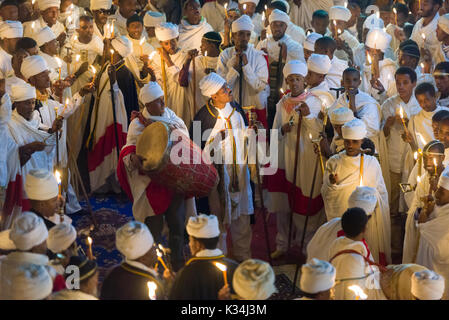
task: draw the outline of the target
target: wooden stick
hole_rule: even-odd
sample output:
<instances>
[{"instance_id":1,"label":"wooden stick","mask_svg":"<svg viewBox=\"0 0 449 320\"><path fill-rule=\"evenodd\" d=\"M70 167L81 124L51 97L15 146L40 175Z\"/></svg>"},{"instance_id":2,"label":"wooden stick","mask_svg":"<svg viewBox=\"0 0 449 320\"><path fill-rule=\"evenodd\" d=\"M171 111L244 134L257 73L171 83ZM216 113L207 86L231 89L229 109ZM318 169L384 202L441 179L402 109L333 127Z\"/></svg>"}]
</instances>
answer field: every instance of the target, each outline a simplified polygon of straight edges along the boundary
<instances>
[{"instance_id":1,"label":"wooden stick","mask_svg":"<svg viewBox=\"0 0 449 320\"><path fill-rule=\"evenodd\" d=\"M193 67L193 101L194 112L196 113L197 108L196 99L196 66L195 57L192 59Z\"/></svg>"},{"instance_id":2,"label":"wooden stick","mask_svg":"<svg viewBox=\"0 0 449 320\"><path fill-rule=\"evenodd\" d=\"M167 98L167 83L165 65L165 61L163 57L162 50L164 49L160 48L160 52L161 62L161 69L163 82L164 100L165 104L167 104L168 103Z\"/></svg>"}]
</instances>

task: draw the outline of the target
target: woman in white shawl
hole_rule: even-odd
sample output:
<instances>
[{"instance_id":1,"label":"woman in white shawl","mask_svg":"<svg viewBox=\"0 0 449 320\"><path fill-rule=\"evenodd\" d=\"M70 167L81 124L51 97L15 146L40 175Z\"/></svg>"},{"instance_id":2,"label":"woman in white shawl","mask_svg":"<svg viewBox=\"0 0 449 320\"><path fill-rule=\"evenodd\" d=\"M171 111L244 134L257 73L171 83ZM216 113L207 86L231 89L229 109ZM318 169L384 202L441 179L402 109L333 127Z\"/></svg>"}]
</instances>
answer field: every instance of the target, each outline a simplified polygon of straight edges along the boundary
<instances>
[{"instance_id":1,"label":"woman in white shawl","mask_svg":"<svg viewBox=\"0 0 449 320\"><path fill-rule=\"evenodd\" d=\"M208 32L213 31L213 29L207 22L205 18L201 16L200 11L201 6L198 0L189 0L185 2L183 10L185 15L181 21L179 25L179 40L178 45L184 50L198 49L201 45L201 40L204 34Z\"/></svg>"}]
</instances>

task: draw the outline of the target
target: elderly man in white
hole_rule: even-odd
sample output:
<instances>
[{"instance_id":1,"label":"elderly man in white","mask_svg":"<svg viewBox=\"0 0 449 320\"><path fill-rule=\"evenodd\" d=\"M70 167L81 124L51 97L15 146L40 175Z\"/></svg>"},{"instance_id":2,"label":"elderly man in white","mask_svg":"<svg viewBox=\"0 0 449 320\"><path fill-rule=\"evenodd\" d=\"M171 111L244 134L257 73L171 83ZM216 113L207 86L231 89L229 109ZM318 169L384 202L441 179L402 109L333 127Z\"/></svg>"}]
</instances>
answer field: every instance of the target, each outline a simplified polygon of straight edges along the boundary
<instances>
[{"instance_id":1,"label":"elderly man in white","mask_svg":"<svg viewBox=\"0 0 449 320\"><path fill-rule=\"evenodd\" d=\"M335 284L336 271L333 265L326 261L313 258L306 264L301 267L300 289L303 296L300 300L331 300L331 290Z\"/></svg>"},{"instance_id":2,"label":"elderly man in white","mask_svg":"<svg viewBox=\"0 0 449 320\"><path fill-rule=\"evenodd\" d=\"M424 270L419 272L415 272L412 276L411 281L411 292L416 300L441 300L443 297L446 290L447 293L447 288L445 291L445 281L444 277L433 271L429 270Z\"/></svg>"},{"instance_id":3,"label":"elderly man in white","mask_svg":"<svg viewBox=\"0 0 449 320\"><path fill-rule=\"evenodd\" d=\"M14 76L14 71L11 63L12 55L15 51L15 47L17 42L23 35L23 31L22 24L17 21L5 21L0 23L0 74L1 78L6 78Z\"/></svg>"}]
</instances>

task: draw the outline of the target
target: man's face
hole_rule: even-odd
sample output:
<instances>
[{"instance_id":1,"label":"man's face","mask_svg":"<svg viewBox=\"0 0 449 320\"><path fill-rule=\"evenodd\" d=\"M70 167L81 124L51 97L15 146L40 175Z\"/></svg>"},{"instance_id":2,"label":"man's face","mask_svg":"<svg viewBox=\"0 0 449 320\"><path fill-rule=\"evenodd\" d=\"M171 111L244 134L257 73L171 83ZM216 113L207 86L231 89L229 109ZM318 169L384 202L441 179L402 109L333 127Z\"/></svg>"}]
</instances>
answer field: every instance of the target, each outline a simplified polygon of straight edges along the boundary
<instances>
[{"instance_id":1,"label":"man's face","mask_svg":"<svg viewBox=\"0 0 449 320\"><path fill-rule=\"evenodd\" d=\"M29 55L38 55L39 53L39 48L37 46L37 45L31 48L26 49L26 51L27 51Z\"/></svg>"},{"instance_id":2,"label":"man's face","mask_svg":"<svg viewBox=\"0 0 449 320\"><path fill-rule=\"evenodd\" d=\"M275 41L277 41L283 37L287 28L287 24L283 22L279 21L274 21L270 24L271 32L272 30L272 35Z\"/></svg>"},{"instance_id":3,"label":"man's face","mask_svg":"<svg viewBox=\"0 0 449 320\"><path fill-rule=\"evenodd\" d=\"M12 5L8 5L0 9L0 16L2 17L3 21L9 20L12 21L17 21L19 16L19 11L17 6Z\"/></svg>"},{"instance_id":4,"label":"man's face","mask_svg":"<svg viewBox=\"0 0 449 320\"><path fill-rule=\"evenodd\" d=\"M101 9L102 10L97 10L93 11L94 19L97 22L102 25L106 24L109 14L110 16L110 12L109 10Z\"/></svg>"},{"instance_id":5,"label":"man's face","mask_svg":"<svg viewBox=\"0 0 449 320\"><path fill-rule=\"evenodd\" d=\"M313 29L314 27L315 32L320 34L323 35L325 34L329 25L329 18L327 17L325 18L313 18L311 22Z\"/></svg>"},{"instance_id":6,"label":"man's face","mask_svg":"<svg viewBox=\"0 0 449 320\"><path fill-rule=\"evenodd\" d=\"M381 11L379 12L380 20L381 18L384 22L385 26L387 26L390 22L391 24L390 18L391 20L391 12L393 11L388 10L390 11Z\"/></svg>"},{"instance_id":7,"label":"man's face","mask_svg":"<svg viewBox=\"0 0 449 320\"><path fill-rule=\"evenodd\" d=\"M141 38L143 30L143 26L142 23L138 22L133 22L128 25L127 29L129 36L133 39L138 40Z\"/></svg>"},{"instance_id":8,"label":"man's face","mask_svg":"<svg viewBox=\"0 0 449 320\"><path fill-rule=\"evenodd\" d=\"M35 87L41 89L45 89L50 87L51 86L51 82L49 74L50 74L50 71L47 70L33 76L29 79L30 84L31 84Z\"/></svg>"},{"instance_id":9,"label":"man's face","mask_svg":"<svg viewBox=\"0 0 449 320\"><path fill-rule=\"evenodd\" d=\"M35 99L27 99L29 100L21 101L17 101L13 103L14 107L20 115L28 121L30 121L35 108Z\"/></svg>"},{"instance_id":10,"label":"man's face","mask_svg":"<svg viewBox=\"0 0 449 320\"><path fill-rule=\"evenodd\" d=\"M123 0L119 2L119 4L120 14L126 19L130 17L136 13L136 9L137 5L136 0Z\"/></svg>"},{"instance_id":11,"label":"man's face","mask_svg":"<svg viewBox=\"0 0 449 320\"><path fill-rule=\"evenodd\" d=\"M439 135L438 137L439 129L439 122L435 121L432 120L432 128L434 136L435 139L439 140Z\"/></svg>"},{"instance_id":12,"label":"man's face","mask_svg":"<svg viewBox=\"0 0 449 320\"><path fill-rule=\"evenodd\" d=\"M344 145L346 152L347 155L350 156L357 156L360 152L361 147L363 140L356 140L344 139Z\"/></svg>"},{"instance_id":13,"label":"man's face","mask_svg":"<svg viewBox=\"0 0 449 320\"><path fill-rule=\"evenodd\" d=\"M438 10L440 5L434 4L433 0L423 0L419 2L421 3L421 5L420 9L420 13L422 17L432 17Z\"/></svg>"},{"instance_id":14,"label":"man's face","mask_svg":"<svg viewBox=\"0 0 449 320\"><path fill-rule=\"evenodd\" d=\"M401 51L400 50L398 57L398 62L400 67L408 67L414 70L415 70L418 64L418 58L410 56L411 55L405 54Z\"/></svg>"},{"instance_id":15,"label":"man's face","mask_svg":"<svg viewBox=\"0 0 449 320\"><path fill-rule=\"evenodd\" d=\"M432 97L428 92L424 92L426 93L415 95L418 102L422 109L427 112L431 112L435 110L436 106L436 97Z\"/></svg>"},{"instance_id":16,"label":"man's face","mask_svg":"<svg viewBox=\"0 0 449 320\"><path fill-rule=\"evenodd\" d=\"M348 73L344 73L342 80L342 85L345 89L347 91L351 89L355 89L359 87L361 83L360 77L358 73L356 72L346 72Z\"/></svg>"},{"instance_id":17,"label":"man's face","mask_svg":"<svg viewBox=\"0 0 449 320\"><path fill-rule=\"evenodd\" d=\"M221 104L231 102L233 99L232 91L227 84L224 84L222 88L215 94L212 96L211 97L215 103Z\"/></svg>"},{"instance_id":18,"label":"man's face","mask_svg":"<svg viewBox=\"0 0 449 320\"><path fill-rule=\"evenodd\" d=\"M309 70L307 76L306 74L305 83L308 85L314 87L318 85L323 81L324 77L324 75L320 74L317 73Z\"/></svg>"},{"instance_id":19,"label":"man's face","mask_svg":"<svg viewBox=\"0 0 449 320\"><path fill-rule=\"evenodd\" d=\"M445 95L449 93L449 76L435 75L437 76L434 76L435 81L438 91Z\"/></svg>"},{"instance_id":20,"label":"man's face","mask_svg":"<svg viewBox=\"0 0 449 320\"><path fill-rule=\"evenodd\" d=\"M438 133L437 132L438 140L439 140L443 143L445 148L449 148L449 121L442 121L439 123L437 123Z\"/></svg>"},{"instance_id":21,"label":"man's face","mask_svg":"<svg viewBox=\"0 0 449 320\"><path fill-rule=\"evenodd\" d=\"M207 51L207 55L210 56L212 52L218 51L217 50L217 48L215 44L210 41L208 41L204 38L201 39L201 43L200 50L202 55L204 56Z\"/></svg>"},{"instance_id":22,"label":"man's face","mask_svg":"<svg viewBox=\"0 0 449 320\"><path fill-rule=\"evenodd\" d=\"M403 100L407 100L412 95L414 87L416 86L416 82L412 82L409 75L407 74L397 74L395 77L396 86L398 93Z\"/></svg>"},{"instance_id":23,"label":"man's face","mask_svg":"<svg viewBox=\"0 0 449 320\"><path fill-rule=\"evenodd\" d=\"M44 49L45 53L46 53L53 56L58 54L59 50L59 42L55 39L53 39L53 40L43 45Z\"/></svg>"},{"instance_id":24,"label":"man's face","mask_svg":"<svg viewBox=\"0 0 449 320\"><path fill-rule=\"evenodd\" d=\"M160 41L161 47L167 52L172 55L176 53L177 49L178 38L174 39L173 39L165 41Z\"/></svg>"},{"instance_id":25,"label":"man's face","mask_svg":"<svg viewBox=\"0 0 449 320\"><path fill-rule=\"evenodd\" d=\"M254 14L256 9L256 5L254 3L250 2L245 2L247 3L240 4L238 5L239 9L242 14L245 14L252 18L252 17Z\"/></svg>"},{"instance_id":26,"label":"man's face","mask_svg":"<svg viewBox=\"0 0 449 320\"><path fill-rule=\"evenodd\" d=\"M449 191L442 187L438 187L437 191L435 193L435 201L436 205L441 206L445 205L445 204L449 203Z\"/></svg>"},{"instance_id":27,"label":"man's face","mask_svg":"<svg viewBox=\"0 0 449 320\"><path fill-rule=\"evenodd\" d=\"M251 33L252 32L248 31L243 30L232 34L233 35L233 39L235 44L235 48L241 50L241 51L245 51L247 49L249 41L250 41Z\"/></svg>"},{"instance_id":28,"label":"man's face","mask_svg":"<svg viewBox=\"0 0 449 320\"><path fill-rule=\"evenodd\" d=\"M304 86L305 80L303 76L298 74L291 74L287 76L286 81L287 85L288 85L291 92L292 96L297 96L303 92L304 90Z\"/></svg>"},{"instance_id":29,"label":"man's face","mask_svg":"<svg viewBox=\"0 0 449 320\"><path fill-rule=\"evenodd\" d=\"M79 23L79 27L77 30L79 37L79 39L82 39L84 43L85 42L89 43L92 39L94 30L93 27L93 21L91 21L81 20Z\"/></svg>"},{"instance_id":30,"label":"man's face","mask_svg":"<svg viewBox=\"0 0 449 320\"><path fill-rule=\"evenodd\" d=\"M196 25L201 21L200 6L196 1L190 1L186 6L185 13L187 20L190 24L195 25Z\"/></svg>"},{"instance_id":31,"label":"man's face","mask_svg":"<svg viewBox=\"0 0 449 320\"><path fill-rule=\"evenodd\" d=\"M145 106L150 115L155 116L162 116L162 115L164 112L165 106L164 99L163 97L159 97L159 98L151 102L145 104Z\"/></svg>"},{"instance_id":32,"label":"man's face","mask_svg":"<svg viewBox=\"0 0 449 320\"><path fill-rule=\"evenodd\" d=\"M51 7L41 12L41 13L43 20L50 26L54 25L59 17L59 7Z\"/></svg>"}]
</instances>

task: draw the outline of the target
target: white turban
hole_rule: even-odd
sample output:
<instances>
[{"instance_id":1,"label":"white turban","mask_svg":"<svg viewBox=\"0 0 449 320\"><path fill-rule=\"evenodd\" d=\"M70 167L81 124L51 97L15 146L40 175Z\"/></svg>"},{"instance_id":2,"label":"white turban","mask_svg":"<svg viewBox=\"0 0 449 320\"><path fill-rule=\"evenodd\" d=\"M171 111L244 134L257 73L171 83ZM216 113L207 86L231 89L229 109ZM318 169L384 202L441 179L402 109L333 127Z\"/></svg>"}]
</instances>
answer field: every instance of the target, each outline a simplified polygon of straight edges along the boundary
<instances>
[{"instance_id":1,"label":"white turban","mask_svg":"<svg viewBox=\"0 0 449 320\"><path fill-rule=\"evenodd\" d=\"M40 47L46 43L47 43L57 38L56 37L56 36L50 27L46 26L36 33L34 38L37 43L38 47Z\"/></svg>"},{"instance_id":2,"label":"white turban","mask_svg":"<svg viewBox=\"0 0 449 320\"><path fill-rule=\"evenodd\" d=\"M330 58L326 55L318 54L313 53L308 59L307 62L307 66L308 70L315 72L319 74L327 74L330 69L332 65Z\"/></svg>"},{"instance_id":3,"label":"white turban","mask_svg":"<svg viewBox=\"0 0 449 320\"><path fill-rule=\"evenodd\" d=\"M53 174L45 170L40 169L38 170L34 169L30 170L26 177L25 184L24 188L28 198L32 200L48 200L57 197L59 192L59 188L57 180Z\"/></svg>"},{"instance_id":4,"label":"white turban","mask_svg":"<svg viewBox=\"0 0 449 320\"><path fill-rule=\"evenodd\" d=\"M271 23L275 21L279 21L283 22L288 25L290 21L288 14L278 9L274 9L271 13L269 17L269 23Z\"/></svg>"},{"instance_id":5,"label":"white turban","mask_svg":"<svg viewBox=\"0 0 449 320\"><path fill-rule=\"evenodd\" d=\"M331 123L337 125L342 125L354 119L354 115L352 110L346 107L342 107L332 110L332 111L329 116Z\"/></svg>"},{"instance_id":6,"label":"white turban","mask_svg":"<svg viewBox=\"0 0 449 320\"><path fill-rule=\"evenodd\" d=\"M364 22L363 25L363 29L370 29L368 30L377 29L375 28L380 29L384 28L384 24L383 20L379 18L375 15L370 15L372 16L367 17Z\"/></svg>"},{"instance_id":7,"label":"white turban","mask_svg":"<svg viewBox=\"0 0 449 320\"><path fill-rule=\"evenodd\" d=\"M348 200L348 208L352 208L356 207L361 208L365 211L366 215L370 215L374 212L377 202L376 189L366 186L357 186L355 190L351 194Z\"/></svg>"},{"instance_id":8,"label":"white turban","mask_svg":"<svg viewBox=\"0 0 449 320\"><path fill-rule=\"evenodd\" d=\"M23 36L23 29L22 24L18 21L11 21L7 20L3 22L0 22L0 38L22 38Z\"/></svg>"},{"instance_id":9,"label":"white turban","mask_svg":"<svg viewBox=\"0 0 449 320\"><path fill-rule=\"evenodd\" d=\"M304 49L306 49L313 52L314 51L314 47L316 40L324 36L318 33L313 32L309 34L304 42Z\"/></svg>"},{"instance_id":10,"label":"white turban","mask_svg":"<svg viewBox=\"0 0 449 320\"><path fill-rule=\"evenodd\" d=\"M240 4L249 3L253 3L257 6L259 4L259 0L238 0L239 5Z\"/></svg>"},{"instance_id":11,"label":"white turban","mask_svg":"<svg viewBox=\"0 0 449 320\"><path fill-rule=\"evenodd\" d=\"M392 37L381 29L373 29L368 32L365 44L370 48L375 49L379 49L383 52L385 52L389 46L392 39Z\"/></svg>"},{"instance_id":12,"label":"white turban","mask_svg":"<svg viewBox=\"0 0 449 320\"><path fill-rule=\"evenodd\" d=\"M45 60L42 56L36 55L32 55L34 56L29 56L23 59L23 60L20 71L27 81L30 77L31 77L40 73L44 71L48 71L49 69L47 64Z\"/></svg>"},{"instance_id":13,"label":"white turban","mask_svg":"<svg viewBox=\"0 0 449 320\"><path fill-rule=\"evenodd\" d=\"M445 15L441 15L438 20L438 26L447 34L449 34L449 14L443 14Z\"/></svg>"},{"instance_id":14,"label":"white turban","mask_svg":"<svg viewBox=\"0 0 449 320\"><path fill-rule=\"evenodd\" d=\"M196 238L213 238L218 237L220 233L218 221L217 216L211 215L199 214L201 215L190 217L189 219L186 228L188 234Z\"/></svg>"},{"instance_id":15,"label":"white turban","mask_svg":"<svg viewBox=\"0 0 449 320\"><path fill-rule=\"evenodd\" d=\"M326 261L320 260L313 258L310 262L302 266L301 271L300 288L303 292L311 294L315 294L321 292L326 291L332 288L335 283L336 271L332 264Z\"/></svg>"},{"instance_id":16,"label":"white turban","mask_svg":"<svg viewBox=\"0 0 449 320\"><path fill-rule=\"evenodd\" d=\"M203 77L199 83L199 87L201 91L202 94L207 97L210 97L218 92L223 86L226 82L221 76L214 72L211 73L207 75L208 76Z\"/></svg>"},{"instance_id":17,"label":"white turban","mask_svg":"<svg viewBox=\"0 0 449 320\"><path fill-rule=\"evenodd\" d=\"M445 281L443 277L433 271L429 270L424 270L419 272L415 272L412 276L411 285L411 293L417 298L421 300L440 300L442 297L445 290Z\"/></svg>"},{"instance_id":18,"label":"white turban","mask_svg":"<svg viewBox=\"0 0 449 320\"><path fill-rule=\"evenodd\" d=\"M111 8L112 4L112 0L90 0L90 10L93 11L102 9L107 10L108 10Z\"/></svg>"},{"instance_id":19,"label":"white turban","mask_svg":"<svg viewBox=\"0 0 449 320\"><path fill-rule=\"evenodd\" d=\"M352 15L350 10L343 6L334 6L330 8L329 13L329 19L332 20L341 20L346 22L349 21Z\"/></svg>"},{"instance_id":20,"label":"white turban","mask_svg":"<svg viewBox=\"0 0 449 320\"><path fill-rule=\"evenodd\" d=\"M166 22L166 15L159 12L151 11L147 11L145 15L143 20L145 28L146 27L155 27L158 25Z\"/></svg>"},{"instance_id":21,"label":"white turban","mask_svg":"<svg viewBox=\"0 0 449 320\"><path fill-rule=\"evenodd\" d=\"M286 78L292 74L298 74L304 77L306 76L308 72L307 65L301 61L297 60L290 60L290 61L286 63L283 69L283 74L285 79Z\"/></svg>"},{"instance_id":22,"label":"white turban","mask_svg":"<svg viewBox=\"0 0 449 320\"><path fill-rule=\"evenodd\" d=\"M60 253L69 248L73 244L76 239L77 235L76 231L72 224L63 222L56 225L51 228L48 235L47 242L47 247L54 253Z\"/></svg>"},{"instance_id":23,"label":"white turban","mask_svg":"<svg viewBox=\"0 0 449 320\"><path fill-rule=\"evenodd\" d=\"M149 82L142 87L140 91L139 98L142 103L145 104L149 103L165 95L164 94L164 93L160 86L157 82Z\"/></svg>"},{"instance_id":24,"label":"white turban","mask_svg":"<svg viewBox=\"0 0 449 320\"><path fill-rule=\"evenodd\" d=\"M11 229L6 229L8 230L1 231L0 234L0 249L3 250L15 250L16 248L15 244L14 243L10 238L10 235Z\"/></svg>"},{"instance_id":25,"label":"white turban","mask_svg":"<svg viewBox=\"0 0 449 320\"><path fill-rule=\"evenodd\" d=\"M19 265L18 264L2 264L2 271L0 297L3 300L43 300L51 294L53 289L53 281L45 266L36 264L24 263Z\"/></svg>"},{"instance_id":26,"label":"white turban","mask_svg":"<svg viewBox=\"0 0 449 320\"><path fill-rule=\"evenodd\" d=\"M60 0L38 0L38 7L41 12L44 11L49 8L53 7L57 7L59 11L60 5Z\"/></svg>"},{"instance_id":27,"label":"white turban","mask_svg":"<svg viewBox=\"0 0 449 320\"><path fill-rule=\"evenodd\" d=\"M345 123L342 127L342 133L343 139L356 140L362 140L366 137L367 133L367 131L365 123L361 120L357 118L354 118L354 119L350 121Z\"/></svg>"},{"instance_id":28,"label":"white turban","mask_svg":"<svg viewBox=\"0 0 449 320\"><path fill-rule=\"evenodd\" d=\"M31 212L26 211L21 214L14 222L10 234L10 238L14 243L18 250L27 251L34 247L43 243L47 239L48 235L48 231L46 226L42 218Z\"/></svg>"},{"instance_id":29,"label":"white turban","mask_svg":"<svg viewBox=\"0 0 449 320\"><path fill-rule=\"evenodd\" d=\"M275 275L273 269L267 262L256 259L248 259L240 264L236 269L233 276L232 284L235 291L240 297L246 300L267 300L273 293L277 292L275 285Z\"/></svg>"},{"instance_id":30,"label":"white turban","mask_svg":"<svg viewBox=\"0 0 449 320\"><path fill-rule=\"evenodd\" d=\"M250 17L249 16L244 14L233 22L231 28L233 33L241 31L248 31L252 32L254 27L254 26Z\"/></svg>"},{"instance_id":31,"label":"white turban","mask_svg":"<svg viewBox=\"0 0 449 320\"><path fill-rule=\"evenodd\" d=\"M134 260L143 256L150 250L154 243L153 237L151 233L146 225L140 222L136 221L130 221L116 231L116 247L126 258L130 260Z\"/></svg>"},{"instance_id":32,"label":"white turban","mask_svg":"<svg viewBox=\"0 0 449 320\"><path fill-rule=\"evenodd\" d=\"M166 41L177 38L179 35L178 26L169 22L166 22L156 26L155 30L155 34L158 40L161 41Z\"/></svg>"},{"instance_id":33,"label":"white turban","mask_svg":"<svg viewBox=\"0 0 449 320\"><path fill-rule=\"evenodd\" d=\"M29 84L25 82L19 82L12 85L11 86L11 91L10 96L11 102L24 101L31 99L35 99L36 97L36 89L32 86Z\"/></svg>"},{"instance_id":34,"label":"white turban","mask_svg":"<svg viewBox=\"0 0 449 320\"><path fill-rule=\"evenodd\" d=\"M449 190L449 169L445 169L440 176L438 183L438 187L441 187L447 190Z\"/></svg>"},{"instance_id":35,"label":"white turban","mask_svg":"<svg viewBox=\"0 0 449 320\"><path fill-rule=\"evenodd\" d=\"M124 36L120 36L112 40L111 43L112 47L119 53L122 58L126 58L127 57L132 53L132 49L133 49L132 43L128 38Z\"/></svg>"},{"instance_id":36,"label":"white turban","mask_svg":"<svg viewBox=\"0 0 449 320\"><path fill-rule=\"evenodd\" d=\"M369 16L369 15L373 14L371 12L372 10L374 15L375 14L379 12L380 11L378 6L374 5L370 5L368 6L367 6L365 10L365 14Z\"/></svg>"}]
</instances>

